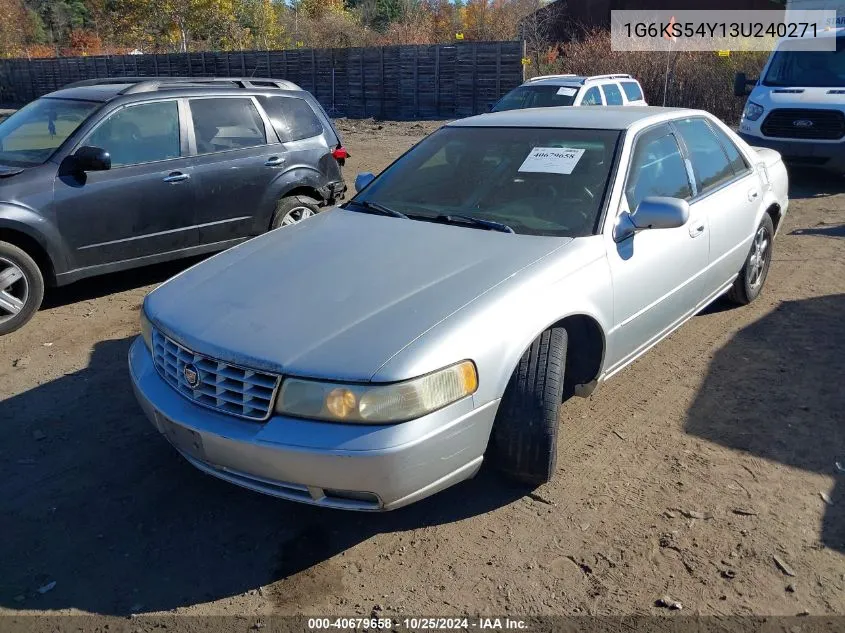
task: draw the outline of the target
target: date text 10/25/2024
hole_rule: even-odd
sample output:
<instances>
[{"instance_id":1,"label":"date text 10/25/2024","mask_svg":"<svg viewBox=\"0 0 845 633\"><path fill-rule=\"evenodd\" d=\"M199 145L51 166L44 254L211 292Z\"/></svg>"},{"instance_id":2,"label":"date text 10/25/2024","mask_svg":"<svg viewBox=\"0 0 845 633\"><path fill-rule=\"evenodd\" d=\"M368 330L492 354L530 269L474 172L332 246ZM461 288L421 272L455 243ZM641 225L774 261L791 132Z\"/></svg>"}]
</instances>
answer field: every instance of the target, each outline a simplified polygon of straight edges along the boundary
<instances>
[{"instance_id":1,"label":"date text 10/25/2024","mask_svg":"<svg viewBox=\"0 0 845 633\"><path fill-rule=\"evenodd\" d=\"M383 630L406 629L412 631L439 630L526 630L527 625L524 620L505 617L482 617L476 618L458 617L454 618L440 617L375 618L356 617L344 618L309 618L307 622L307 630L358 630L362 629L375 630Z\"/></svg>"}]
</instances>

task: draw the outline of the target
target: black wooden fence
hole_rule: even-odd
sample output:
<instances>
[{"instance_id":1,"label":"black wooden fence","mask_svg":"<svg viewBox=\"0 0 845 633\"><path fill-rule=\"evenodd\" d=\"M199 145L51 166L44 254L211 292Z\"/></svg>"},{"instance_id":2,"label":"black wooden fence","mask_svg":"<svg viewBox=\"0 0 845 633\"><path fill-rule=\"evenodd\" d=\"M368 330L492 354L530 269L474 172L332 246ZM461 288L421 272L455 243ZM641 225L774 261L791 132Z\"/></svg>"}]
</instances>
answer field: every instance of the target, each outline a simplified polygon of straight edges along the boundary
<instances>
[{"instance_id":1,"label":"black wooden fence","mask_svg":"<svg viewBox=\"0 0 845 633\"><path fill-rule=\"evenodd\" d=\"M443 45L417 45L335 49L302 49L278 51L203 52L174 54L99 56L41 59L0 59L0 106L17 107L72 82L86 79L127 76L138 77L185 76L204 77L255 76L290 80L313 93L330 115L358 118L375 117L387 119L440 118L462 117L486 111L492 103L523 80L524 42L472 42Z\"/></svg>"}]
</instances>

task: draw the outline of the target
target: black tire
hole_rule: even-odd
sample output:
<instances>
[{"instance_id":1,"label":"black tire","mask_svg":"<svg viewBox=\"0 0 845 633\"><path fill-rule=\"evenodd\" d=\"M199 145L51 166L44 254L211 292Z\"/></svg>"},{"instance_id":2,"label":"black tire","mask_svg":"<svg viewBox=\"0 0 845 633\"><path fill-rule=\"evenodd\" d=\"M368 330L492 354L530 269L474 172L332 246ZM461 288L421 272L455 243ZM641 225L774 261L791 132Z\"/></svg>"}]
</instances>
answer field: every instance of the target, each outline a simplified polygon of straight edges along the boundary
<instances>
[{"instance_id":1,"label":"black tire","mask_svg":"<svg viewBox=\"0 0 845 633\"><path fill-rule=\"evenodd\" d=\"M747 305L756 299L760 294L765 283L771 262L774 239L774 225L768 212L763 218L755 233L748 255L739 274L726 296L729 300L739 305ZM766 244L762 254L761 269L758 271L754 264L757 258L758 240L762 234Z\"/></svg>"},{"instance_id":2,"label":"black tire","mask_svg":"<svg viewBox=\"0 0 845 633\"><path fill-rule=\"evenodd\" d=\"M319 213L320 209L320 205L318 201L303 195L283 197L278 203L270 225L271 230L288 225L285 218L291 218L295 220L291 224L296 223L306 218L295 218L295 214L306 208L312 215Z\"/></svg>"},{"instance_id":3,"label":"black tire","mask_svg":"<svg viewBox=\"0 0 845 633\"><path fill-rule=\"evenodd\" d=\"M493 426L492 438L493 460L496 467L513 479L535 486L548 482L555 473L557 454L558 416L564 393L564 378L567 348L567 333L564 328L556 327L544 331L532 344L522 357L508 384Z\"/></svg>"},{"instance_id":4,"label":"black tire","mask_svg":"<svg viewBox=\"0 0 845 633\"><path fill-rule=\"evenodd\" d=\"M0 292L8 293L5 302L0 304L0 336L10 333L20 328L32 318L40 306L44 296L44 281L43 276L35 261L23 250L9 243L0 241L0 276L6 271L11 271L13 267L23 275L18 280L8 286L0 279ZM8 300L8 296L23 302L23 306L15 313L3 307Z\"/></svg>"}]
</instances>

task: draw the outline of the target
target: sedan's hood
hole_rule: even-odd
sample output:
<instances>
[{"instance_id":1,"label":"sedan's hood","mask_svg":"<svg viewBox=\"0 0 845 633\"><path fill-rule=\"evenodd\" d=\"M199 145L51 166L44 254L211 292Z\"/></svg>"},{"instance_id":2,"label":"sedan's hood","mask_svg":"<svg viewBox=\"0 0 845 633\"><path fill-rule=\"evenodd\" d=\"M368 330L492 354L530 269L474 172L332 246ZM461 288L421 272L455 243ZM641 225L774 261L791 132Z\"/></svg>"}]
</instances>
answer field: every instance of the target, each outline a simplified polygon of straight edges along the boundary
<instances>
[{"instance_id":1,"label":"sedan's hood","mask_svg":"<svg viewBox=\"0 0 845 633\"><path fill-rule=\"evenodd\" d=\"M178 341L197 352L243 365L282 373L367 381L383 364L406 345L492 287L565 244L569 239L525 236L356 213L334 209L294 226L277 230L221 254L178 275L148 296L145 309L154 323Z\"/></svg>"}]
</instances>

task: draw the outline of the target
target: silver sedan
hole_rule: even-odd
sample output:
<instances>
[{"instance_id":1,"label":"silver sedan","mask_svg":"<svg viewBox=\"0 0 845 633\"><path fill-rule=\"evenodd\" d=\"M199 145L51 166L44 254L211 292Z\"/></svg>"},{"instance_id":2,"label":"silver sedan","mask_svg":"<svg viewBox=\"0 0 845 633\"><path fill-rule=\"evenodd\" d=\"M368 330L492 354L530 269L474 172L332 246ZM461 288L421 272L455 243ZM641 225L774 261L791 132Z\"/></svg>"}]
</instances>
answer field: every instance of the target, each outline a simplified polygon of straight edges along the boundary
<instances>
[{"instance_id":1,"label":"silver sedan","mask_svg":"<svg viewBox=\"0 0 845 633\"><path fill-rule=\"evenodd\" d=\"M354 510L391 510L418 500L475 475L484 460L531 486L548 481L555 473L559 406L571 395L586 396L722 294L743 305L760 294L772 257L773 240L787 210L787 174L777 152L752 149L709 113L693 110L627 107L522 110L471 117L445 126L408 151L379 176L360 175L357 195L349 202L292 227L257 238L188 269L146 296L142 316L142 334L131 347L129 364L136 395L152 423L185 458L202 471L244 487L291 500Z\"/></svg>"}]
</instances>

